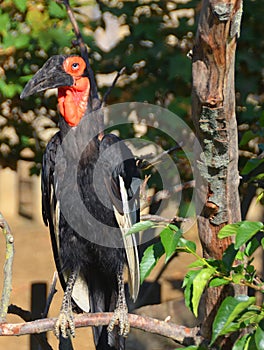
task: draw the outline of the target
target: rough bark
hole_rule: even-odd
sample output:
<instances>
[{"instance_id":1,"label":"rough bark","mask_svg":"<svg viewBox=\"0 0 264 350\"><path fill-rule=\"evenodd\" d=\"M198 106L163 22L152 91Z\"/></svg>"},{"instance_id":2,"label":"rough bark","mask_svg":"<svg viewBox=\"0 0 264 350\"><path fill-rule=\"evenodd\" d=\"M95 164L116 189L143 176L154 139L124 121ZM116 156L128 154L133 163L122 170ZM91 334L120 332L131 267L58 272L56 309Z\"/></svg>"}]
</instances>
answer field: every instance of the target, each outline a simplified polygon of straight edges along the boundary
<instances>
[{"instance_id":1,"label":"rough bark","mask_svg":"<svg viewBox=\"0 0 264 350\"><path fill-rule=\"evenodd\" d=\"M203 340L199 333L199 327L190 328L170 322L160 320L150 317L133 314L128 314L129 322L131 327L136 328L149 333L158 334L174 340L178 343L186 346L194 344L200 344ZM41 319L24 323L18 323L14 324L4 323L0 324L0 336L19 336L29 334L38 334L53 330L57 319L53 318ZM89 313L77 315L74 318L75 327L77 328L91 326L97 326L108 325L114 313ZM13 305L11 311L20 316L24 315L28 316L27 312ZM65 350L65 346L61 348Z\"/></svg>"},{"instance_id":2,"label":"rough bark","mask_svg":"<svg viewBox=\"0 0 264 350\"><path fill-rule=\"evenodd\" d=\"M221 259L223 252L232 241L228 238L220 241L217 236L220 229L226 224L241 220L240 206L238 190L239 176L237 167L238 159L237 129L235 109L234 66L236 45L239 34L242 11L242 0L203 0L193 52L193 82L192 101L193 119L198 139L204 152L196 155L196 178L198 199L202 204L203 210L198 215L199 236L202 244L204 257L209 258ZM246 291L220 287L218 288L209 288L206 293L203 309L204 313L204 321L202 327L202 335L209 340L211 334L211 326L217 309L222 300L228 295L240 294Z\"/></svg>"}]
</instances>

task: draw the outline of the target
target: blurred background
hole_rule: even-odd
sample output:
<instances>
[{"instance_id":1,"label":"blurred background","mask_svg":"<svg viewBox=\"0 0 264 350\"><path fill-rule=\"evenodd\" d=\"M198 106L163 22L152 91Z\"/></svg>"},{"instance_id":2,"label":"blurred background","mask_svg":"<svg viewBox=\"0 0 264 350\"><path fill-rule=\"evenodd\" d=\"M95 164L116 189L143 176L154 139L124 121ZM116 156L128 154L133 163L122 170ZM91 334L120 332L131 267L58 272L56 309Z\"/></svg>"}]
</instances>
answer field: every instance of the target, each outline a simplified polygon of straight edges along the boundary
<instances>
[{"instance_id":1,"label":"blurred background","mask_svg":"<svg viewBox=\"0 0 264 350\"><path fill-rule=\"evenodd\" d=\"M56 2L49 0L1 0L0 8L0 210L9 223L15 238L15 252L13 287L11 302L27 310L31 310L32 284L43 283L48 291L55 269L53 262L48 231L42 222L41 213L40 181L41 159L46 143L56 131L57 115L56 91L52 91L21 101L19 95L26 83L51 55L79 53L72 43L74 35L64 7ZM201 1L176 0L172 1L131 0L127 1L97 1L77 0L71 2L85 41L89 48L90 62L96 76L100 96L104 95L117 73L123 67L127 68L108 98L108 104L136 101L159 105L173 112L192 128L191 113L191 61L188 57L193 45ZM238 43L236 59L236 95L240 161L239 166L241 177L240 193L243 218L263 221L262 195L263 191L264 119L263 105L264 101L264 51L263 26L264 3L248 0L244 4L241 34ZM181 283L190 261L185 255L175 258L161 275L162 260L146 282L152 286L146 302L155 306L141 308L141 313L165 319L169 314L176 323L191 325L195 322L184 306ZM165 151L176 145L173 140L159 133L157 128L147 127L139 130L136 119L134 124L122 125L117 131L123 139L137 137L153 141ZM175 345L161 338L146 335L136 330L128 339L128 349L174 349ZM176 215L184 217L191 201L192 187L183 191L180 205L168 197L166 214L170 218ZM193 179L186 155L180 148L170 154L177 166L182 184ZM17 338L0 338L0 348L10 350L18 347L22 350L30 349L28 336ZM152 195L163 189L154 168L141 175L151 175L148 185ZM49 316L57 316L62 296L60 285L54 299ZM77 332L76 349L84 348L87 343L87 329ZM187 237L198 243L196 228L192 224L192 229L187 232ZM4 263L4 242L1 236L0 264ZM17 316L8 316L8 322L22 322ZM258 270L262 272L261 251L257 260ZM50 332L49 339L56 349L57 340ZM154 203L146 209L153 214L158 203Z\"/></svg>"}]
</instances>

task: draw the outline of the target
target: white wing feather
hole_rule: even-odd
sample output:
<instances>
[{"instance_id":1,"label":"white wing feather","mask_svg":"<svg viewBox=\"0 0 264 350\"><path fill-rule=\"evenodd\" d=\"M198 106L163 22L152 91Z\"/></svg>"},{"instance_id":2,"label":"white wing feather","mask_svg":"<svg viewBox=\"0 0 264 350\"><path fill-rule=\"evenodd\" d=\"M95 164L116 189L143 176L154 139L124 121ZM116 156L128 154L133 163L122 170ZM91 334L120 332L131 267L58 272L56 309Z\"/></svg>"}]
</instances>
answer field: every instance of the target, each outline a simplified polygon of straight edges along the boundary
<instances>
[{"instance_id":1,"label":"white wing feather","mask_svg":"<svg viewBox=\"0 0 264 350\"><path fill-rule=\"evenodd\" d=\"M121 229L124 246L127 258L128 265L129 279L129 288L131 297L135 301L138 295L140 283L139 260L138 255L137 244L135 235L130 235L126 236L126 234L136 221L136 203L134 203L134 207L131 209L129 208L128 197L123 178L119 176L120 187L120 191L122 200L124 216L120 214L114 206L115 215L120 228ZM131 182L136 181L140 180L134 177ZM132 190L135 194L135 186L131 186Z\"/></svg>"}]
</instances>

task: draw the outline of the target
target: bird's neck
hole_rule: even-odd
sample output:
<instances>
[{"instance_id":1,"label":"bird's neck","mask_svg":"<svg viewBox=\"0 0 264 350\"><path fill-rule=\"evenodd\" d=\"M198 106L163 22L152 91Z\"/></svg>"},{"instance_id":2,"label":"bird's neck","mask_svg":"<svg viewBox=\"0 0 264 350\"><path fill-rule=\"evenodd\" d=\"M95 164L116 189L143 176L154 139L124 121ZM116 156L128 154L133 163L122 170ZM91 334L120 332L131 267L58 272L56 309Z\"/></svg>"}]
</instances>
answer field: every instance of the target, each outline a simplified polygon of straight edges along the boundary
<instances>
[{"instance_id":1,"label":"bird's neck","mask_svg":"<svg viewBox=\"0 0 264 350\"><path fill-rule=\"evenodd\" d=\"M75 80L75 85L68 87L60 87L58 90L58 99L59 109L61 114L64 118L68 125L72 127L78 125L81 119L84 115L86 110L89 96L90 88L90 84L88 78L84 77Z\"/></svg>"}]
</instances>

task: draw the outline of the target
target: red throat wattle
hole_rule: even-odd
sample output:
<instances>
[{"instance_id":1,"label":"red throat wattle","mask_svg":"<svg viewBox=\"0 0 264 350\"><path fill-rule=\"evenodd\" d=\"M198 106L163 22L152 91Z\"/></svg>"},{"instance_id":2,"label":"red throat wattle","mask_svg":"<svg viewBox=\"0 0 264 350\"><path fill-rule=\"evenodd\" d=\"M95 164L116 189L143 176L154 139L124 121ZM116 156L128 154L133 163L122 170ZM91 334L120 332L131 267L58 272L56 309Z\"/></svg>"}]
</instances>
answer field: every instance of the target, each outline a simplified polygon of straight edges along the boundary
<instances>
[{"instance_id":1,"label":"red throat wattle","mask_svg":"<svg viewBox=\"0 0 264 350\"><path fill-rule=\"evenodd\" d=\"M84 61L81 57L75 56L70 56L64 61L63 66L64 70L73 77L74 81L74 85L71 86L61 87L58 90L58 100L59 108L60 112L69 126L73 127L78 125L86 110L90 89L90 83L88 77L84 77L83 75L86 65Z\"/></svg>"}]
</instances>

